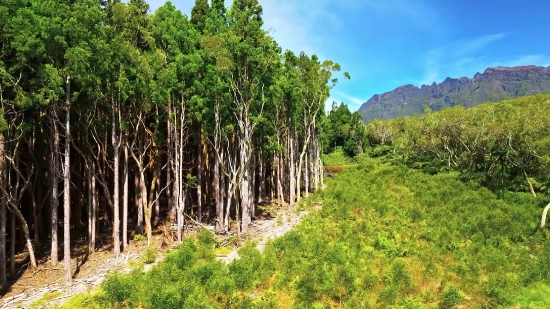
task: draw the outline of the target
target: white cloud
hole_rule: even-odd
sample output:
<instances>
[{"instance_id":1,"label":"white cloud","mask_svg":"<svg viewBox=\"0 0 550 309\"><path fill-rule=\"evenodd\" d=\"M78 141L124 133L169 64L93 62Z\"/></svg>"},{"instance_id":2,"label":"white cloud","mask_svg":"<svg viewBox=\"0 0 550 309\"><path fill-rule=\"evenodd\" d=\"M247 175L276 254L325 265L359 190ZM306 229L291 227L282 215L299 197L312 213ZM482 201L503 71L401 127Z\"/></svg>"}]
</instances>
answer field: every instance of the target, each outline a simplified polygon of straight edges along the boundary
<instances>
[{"instance_id":1,"label":"white cloud","mask_svg":"<svg viewBox=\"0 0 550 309\"><path fill-rule=\"evenodd\" d=\"M352 112L357 110L363 103L367 101L356 97L338 90L331 90L331 96L325 102L325 111L330 111L332 107L332 103L335 101L339 106L341 102L345 103Z\"/></svg>"},{"instance_id":2,"label":"white cloud","mask_svg":"<svg viewBox=\"0 0 550 309\"><path fill-rule=\"evenodd\" d=\"M452 42L427 51L424 57L425 72L422 80L418 81L418 85L429 85L435 82L439 82L445 77L441 75L442 70L453 77L459 77L463 76L474 68L478 68L484 65L490 66L486 59L482 53L488 46L507 37L510 33L498 33L494 34L480 36L473 38L456 40Z\"/></svg>"}]
</instances>

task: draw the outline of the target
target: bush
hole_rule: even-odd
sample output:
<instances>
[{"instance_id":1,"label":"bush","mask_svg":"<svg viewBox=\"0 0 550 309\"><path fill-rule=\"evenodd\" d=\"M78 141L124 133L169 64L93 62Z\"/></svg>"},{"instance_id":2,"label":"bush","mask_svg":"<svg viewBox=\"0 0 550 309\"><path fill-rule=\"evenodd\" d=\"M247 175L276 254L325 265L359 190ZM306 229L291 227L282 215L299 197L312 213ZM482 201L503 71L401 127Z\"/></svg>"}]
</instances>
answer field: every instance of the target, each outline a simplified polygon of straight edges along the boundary
<instances>
[{"instance_id":1,"label":"bush","mask_svg":"<svg viewBox=\"0 0 550 309\"><path fill-rule=\"evenodd\" d=\"M150 247L144 252L144 253L142 257L143 262L146 264L151 264L155 262L157 257L157 252L154 248Z\"/></svg>"},{"instance_id":2,"label":"bush","mask_svg":"<svg viewBox=\"0 0 550 309\"><path fill-rule=\"evenodd\" d=\"M439 308L444 309L450 309L455 307L460 304L463 300L463 297L462 297L457 289L453 287L449 287L446 291L442 293L440 302L439 307Z\"/></svg>"}]
</instances>

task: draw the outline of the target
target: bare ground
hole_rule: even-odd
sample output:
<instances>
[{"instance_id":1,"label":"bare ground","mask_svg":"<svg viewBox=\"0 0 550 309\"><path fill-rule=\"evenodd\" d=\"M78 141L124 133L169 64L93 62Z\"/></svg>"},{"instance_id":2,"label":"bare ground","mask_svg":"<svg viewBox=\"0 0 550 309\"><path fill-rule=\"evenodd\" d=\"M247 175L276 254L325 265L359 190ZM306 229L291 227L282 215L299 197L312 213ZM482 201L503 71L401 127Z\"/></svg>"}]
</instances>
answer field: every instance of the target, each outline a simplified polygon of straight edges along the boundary
<instances>
[{"instance_id":1,"label":"bare ground","mask_svg":"<svg viewBox=\"0 0 550 309\"><path fill-rule=\"evenodd\" d=\"M100 284L108 273L120 271L126 272L134 268L147 248L147 242L143 240L132 240L126 250L117 258L113 257L112 248L107 245L99 248L93 255L89 256L85 253L87 247L85 243L79 244L72 251L72 256L76 257L71 260L72 268L74 272L73 281L70 286L65 286L63 282L63 261L53 268L47 260L40 260L37 269L21 269L22 274L7 293L0 298L0 309L9 308L50 308L61 305L71 297L77 294L90 291ZM257 247L261 252L269 240L282 236L289 231L311 211L305 210L299 211L294 207L278 207L273 204L258 206L258 215L250 230L249 238L258 242ZM162 261L167 252L176 248L176 244L168 245L172 241L165 228L156 230L152 244L153 248L158 248L156 263L147 265L146 269L150 269L152 265ZM226 241L231 251L228 255L218 255L218 259L227 263L239 258L238 252L239 244ZM231 233L221 237L227 240L236 238L236 233ZM313 203L312 211L320 208L321 203Z\"/></svg>"}]
</instances>

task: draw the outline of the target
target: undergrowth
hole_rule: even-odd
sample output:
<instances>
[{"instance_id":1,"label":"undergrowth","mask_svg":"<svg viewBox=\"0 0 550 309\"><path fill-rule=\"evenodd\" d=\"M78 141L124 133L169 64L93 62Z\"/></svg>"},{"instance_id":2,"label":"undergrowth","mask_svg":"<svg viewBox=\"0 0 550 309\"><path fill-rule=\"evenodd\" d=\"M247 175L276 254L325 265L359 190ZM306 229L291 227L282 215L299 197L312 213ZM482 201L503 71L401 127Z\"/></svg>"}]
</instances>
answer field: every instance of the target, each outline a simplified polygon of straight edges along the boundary
<instances>
[{"instance_id":1,"label":"undergrowth","mask_svg":"<svg viewBox=\"0 0 550 309\"><path fill-rule=\"evenodd\" d=\"M396 164L382 164L371 159L365 159L358 167L345 170L329 181L327 190L316 193L314 199L323 201L323 208L307 217L289 233L269 243L262 254L250 244L239 250L241 258L226 265L215 259L216 242L208 231L201 232L197 238L186 239L180 248L148 272L137 269L126 275L117 274L109 276L94 294L81 295L67 303L66 308L345 308L547 308L550 282L550 242L537 227L543 201L524 193L503 193L498 197L487 189L463 183L457 173L430 175Z\"/></svg>"}]
</instances>

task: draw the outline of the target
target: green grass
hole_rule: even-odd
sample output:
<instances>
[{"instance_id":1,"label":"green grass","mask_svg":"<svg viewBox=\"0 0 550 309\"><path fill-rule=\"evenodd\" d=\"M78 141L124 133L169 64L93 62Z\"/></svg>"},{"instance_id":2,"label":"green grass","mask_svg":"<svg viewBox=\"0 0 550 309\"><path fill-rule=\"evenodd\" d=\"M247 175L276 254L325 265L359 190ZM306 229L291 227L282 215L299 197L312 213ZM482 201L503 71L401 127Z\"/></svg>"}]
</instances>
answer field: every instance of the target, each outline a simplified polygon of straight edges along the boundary
<instances>
[{"instance_id":1,"label":"green grass","mask_svg":"<svg viewBox=\"0 0 550 309\"><path fill-rule=\"evenodd\" d=\"M187 239L177 251L168 255L164 261L145 274L138 270L126 275L113 275L106 279L99 291L92 295L81 296L81 301L72 300L70 308L209 308L479 308L512 308L518 305L528 308L549 308L547 295L550 290L550 241L537 227L543 201L522 193L503 193L500 198L487 189L468 185L460 181L458 173L443 173L432 176L403 166L382 163L366 158L359 166L342 171L337 177L328 180L328 189L314 194L312 200L323 200L323 208L307 217L286 235L267 244L263 255L250 244L239 251L240 258L227 266L215 259L216 243L209 232L200 233L197 239Z\"/></svg>"},{"instance_id":2,"label":"green grass","mask_svg":"<svg viewBox=\"0 0 550 309\"><path fill-rule=\"evenodd\" d=\"M45 294L40 298L32 302L29 306L29 308L33 309L36 308L40 308L47 304L47 303L53 299L54 299L63 295L61 292L56 291L56 292L47 293Z\"/></svg>"}]
</instances>

